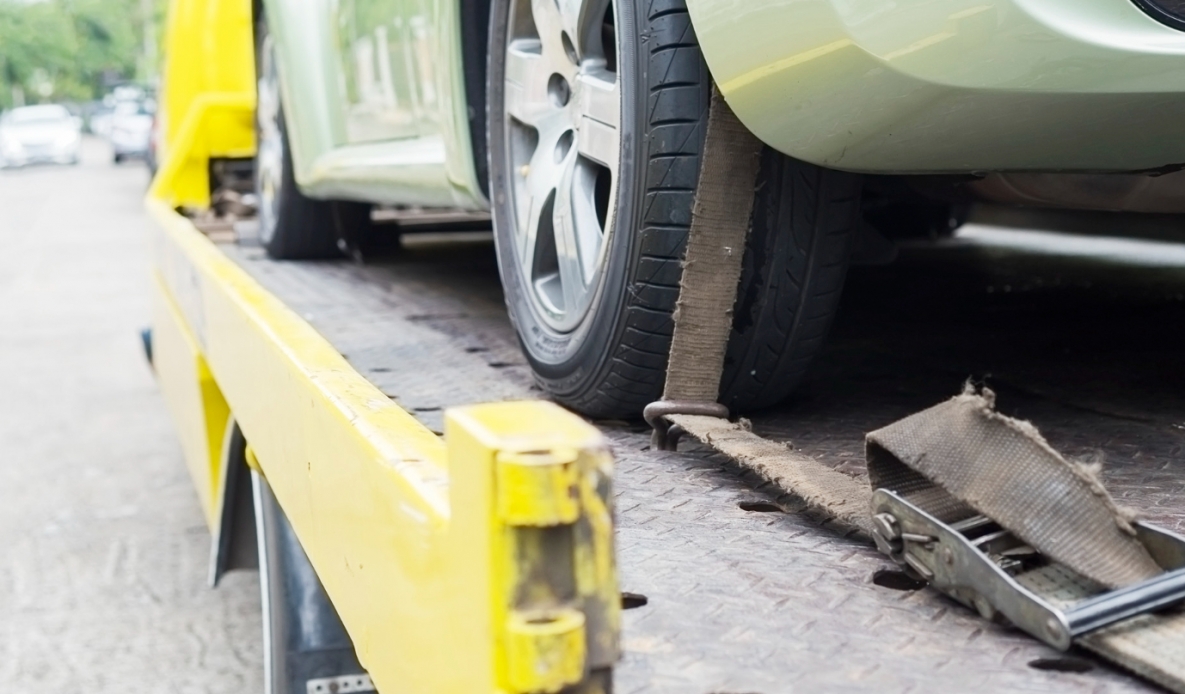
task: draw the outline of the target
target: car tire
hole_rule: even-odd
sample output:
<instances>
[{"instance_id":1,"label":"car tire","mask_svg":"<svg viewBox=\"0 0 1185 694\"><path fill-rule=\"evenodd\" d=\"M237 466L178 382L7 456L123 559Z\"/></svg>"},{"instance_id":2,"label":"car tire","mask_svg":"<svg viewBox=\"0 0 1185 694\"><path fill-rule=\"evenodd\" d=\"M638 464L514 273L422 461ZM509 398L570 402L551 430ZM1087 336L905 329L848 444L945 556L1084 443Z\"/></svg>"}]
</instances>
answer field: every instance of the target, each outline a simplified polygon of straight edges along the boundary
<instances>
[{"instance_id":1,"label":"car tire","mask_svg":"<svg viewBox=\"0 0 1185 694\"><path fill-rule=\"evenodd\" d=\"M619 152L612 209L613 229L608 233L599 280L582 318L559 330L538 293L537 263L521 251L521 196L517 176L528 179L537 158L522 166L531 142L530 129L510 113L529 90L506 76L523 72L520 57L534 34L519 29L524 11L516 5L527 0L493 0L488 73L488 144L495 239L508 309L527 358L541 386L557 400L592 417L633 417L662 393L681 273L681 261L690 227L711 92L711 77L700 53L684 0L615 0L611 6L616 42L614 59L620 97ZM846 269L848 248L859 217L859 176L818 168L766 149L762 156L757 198L721 388L722 401L738 411L768 406L784 398L800 380L810 360L820 348L836 309ZM541 57L548 50L539 37Z\"/></svg>"},{"instance_id":2,"label":"car tire","mask_svg":"<svg viewBox=\"0 0 1185 694\"><path fill-rule=\"evenodd\" d=\"M274 47L265 16L261 13L256 23L257 102L256 117L256 131L258 147L255 170L255 191L259 204L258 222L260 242L270 257L277 259L315 259L340 257L339 237L333 202L309 198L300 191L295 178L288 133L280 92Z\"/></svg>"},{"instance_id":3,"label":"car tire","mask_svg":"<svg viewBox=\"0 0 1185 694\"><path fill-rule=\"evenodd\" d=\"M733 317L733 323L722 376L720 401L734 410L744 411L773 406L786 398L801 382L811 362L823 345L837 310L848 266L849 254L859 223L860 177L816 166L765 148L762 154L752 218Z\"/></svg>"},{"instance_id":4,"label":"car tire","mask_svg":"<svg viewBox=\"0 0 1185 694\"><path fill-rule=\"evenodd\" d=\"M306 694L311 691L371 691L368 677L358 661L353 644L288 521L266 481L258 472L252 470L251 477L256 526L263 619L265 694Z\"/></svg>"}]
</instances>

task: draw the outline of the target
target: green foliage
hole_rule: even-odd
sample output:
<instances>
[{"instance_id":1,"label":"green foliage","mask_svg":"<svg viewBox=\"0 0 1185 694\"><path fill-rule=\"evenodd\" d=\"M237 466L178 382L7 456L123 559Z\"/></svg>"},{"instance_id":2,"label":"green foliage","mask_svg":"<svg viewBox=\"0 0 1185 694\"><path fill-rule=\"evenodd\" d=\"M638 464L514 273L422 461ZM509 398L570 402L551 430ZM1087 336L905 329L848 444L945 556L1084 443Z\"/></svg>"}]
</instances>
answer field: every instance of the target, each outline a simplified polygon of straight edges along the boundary
<instances>
[{"instance_id":1,"label":"green foliage","mask_svg":"<svg viewBox=\"0 0 1185 694\"><path fill-rule=\"evenodd\" d=\"M157 57L144 55L144 31L158 32L162 0L0 0L0 109L12 105L15 87L22 91L28 104L43 101L82 101L100 97L113 81L149 78Z\"/></svg>"}]
</instances>

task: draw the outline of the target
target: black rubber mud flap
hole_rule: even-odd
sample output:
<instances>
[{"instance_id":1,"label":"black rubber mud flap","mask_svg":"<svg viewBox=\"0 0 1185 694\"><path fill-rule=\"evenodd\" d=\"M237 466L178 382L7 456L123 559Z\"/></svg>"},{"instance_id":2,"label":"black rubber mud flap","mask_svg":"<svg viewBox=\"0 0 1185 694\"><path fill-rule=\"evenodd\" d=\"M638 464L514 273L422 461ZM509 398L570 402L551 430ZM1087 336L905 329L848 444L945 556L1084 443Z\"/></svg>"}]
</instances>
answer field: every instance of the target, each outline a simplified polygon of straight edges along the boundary
<instances>
[{"instance_id":1,"label":"black rubber mud flap","mask_svg":"<svg viewBox=\"0 0 1185 694\"><path fill-rule=\"evenodd\" d=\"M264 478L256 472L252 472L263 608L265 664L265 693L270 694L307 694L312 691L374 691L364 670L358 662L352 642L288 521Z\"/></svg>"},{"instance_id":2,"label":"black rubber mud flap","mask_svg":"<svg viewBox=\"0 0 1185 694\"><path fill-rule=\"evenodd\" d=\"M223 575L230 571L240 569L258 570L258 543L255 530L255 518L250 471L246 459L247 443L236 421L231 417L224 436L222 458L223 471L219 493L221 509L220 517L212 538L209 584L216 588Z\"/></svg>"}]
</instances>

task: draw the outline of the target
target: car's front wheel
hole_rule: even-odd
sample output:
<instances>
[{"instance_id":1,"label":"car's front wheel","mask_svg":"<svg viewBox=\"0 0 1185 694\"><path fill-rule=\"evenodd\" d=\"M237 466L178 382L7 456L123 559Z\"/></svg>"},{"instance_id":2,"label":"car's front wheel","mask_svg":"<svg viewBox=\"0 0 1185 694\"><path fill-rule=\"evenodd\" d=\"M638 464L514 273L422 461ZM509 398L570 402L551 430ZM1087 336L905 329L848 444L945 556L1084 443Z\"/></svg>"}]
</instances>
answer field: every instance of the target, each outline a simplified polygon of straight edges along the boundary
<instances>
[{"instance_id":1,"label":"car's front wheel","mask_svg":"<svg viewBox=\"0 0 1185 694\"><path fill-rule=\"evenodd\" d=\"M540 383L557 400L595 417L635 416L662 393L684 248L691 224L712 83L682 0L494 0L491 15L488 133L492 204L498 256L508 307L527 357ZM768 150L764 151L750 237L721 390L722 401L739 410L774 404L795 386L821 343L837 306L847 262L848 242L859 212L858 177L822 169Z\"/></svg>"}]
</instances>

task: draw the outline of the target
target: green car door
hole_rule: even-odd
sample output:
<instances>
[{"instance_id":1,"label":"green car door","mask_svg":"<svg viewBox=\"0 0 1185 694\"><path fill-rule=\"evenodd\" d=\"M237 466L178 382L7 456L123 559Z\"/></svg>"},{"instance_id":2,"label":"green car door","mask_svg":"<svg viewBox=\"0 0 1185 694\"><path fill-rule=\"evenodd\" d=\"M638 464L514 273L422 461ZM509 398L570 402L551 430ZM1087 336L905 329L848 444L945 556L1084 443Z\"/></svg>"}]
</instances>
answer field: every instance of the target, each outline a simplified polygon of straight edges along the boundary
<instances>
[{"instance_id":1,"label":"green car door","mask_svg":"<svg viewBox=\"0 0 1185 694\"><path fill-rule=\"evenodd\" d=\"M286 189L315 200L341 200L482 210L487 206L475 172L460 48L460 18L456 0L311 0L300 2L265 0L256 13L256 41L259 54L261 161L267 160L269 130L281 155L273 158L273 178L280 183L286 156L294 184Z\"/></svg>"},{"instance_id":2,"label":"green car door","mask_svg":"<svg viewBox=\"0 0 1185 694\"><path fill-rule=\"evenodd\" d=\"M340 108L346 143L357 144L423 136L440 135L439 103L433 57L436 40L430 28L437 22L433 3L420 0L343 0L335 6L337 53L344 96L335 106Z\"/></svg>"}]
</instances>

